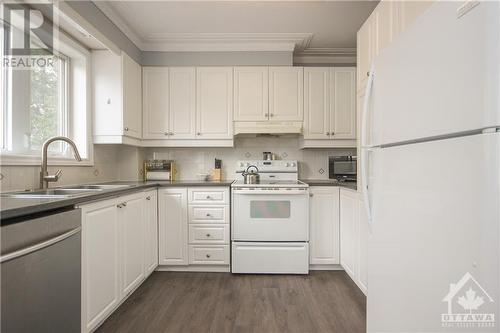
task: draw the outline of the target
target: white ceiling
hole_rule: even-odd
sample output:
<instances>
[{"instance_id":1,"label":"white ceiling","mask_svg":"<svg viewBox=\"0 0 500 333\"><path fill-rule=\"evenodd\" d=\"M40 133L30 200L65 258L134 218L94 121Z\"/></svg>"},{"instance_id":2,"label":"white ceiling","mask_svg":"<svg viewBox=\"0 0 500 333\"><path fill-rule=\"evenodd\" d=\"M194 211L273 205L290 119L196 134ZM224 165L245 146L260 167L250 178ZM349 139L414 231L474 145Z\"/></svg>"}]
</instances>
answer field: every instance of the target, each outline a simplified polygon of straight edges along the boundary
<instances>
[{"instance_id":1,"label":"white ceiling","mask_svg":"<svg viewBox=\"0 0 500 333\"><path fill-rule=\"evenodd\" d=\"M143 51L266 51L286 50L323 52L327 53L333 51L343 52L356 48L356 33L377 4L378 1L209 1L95 1L96 5Z\"/></svg>"}]
</instances>

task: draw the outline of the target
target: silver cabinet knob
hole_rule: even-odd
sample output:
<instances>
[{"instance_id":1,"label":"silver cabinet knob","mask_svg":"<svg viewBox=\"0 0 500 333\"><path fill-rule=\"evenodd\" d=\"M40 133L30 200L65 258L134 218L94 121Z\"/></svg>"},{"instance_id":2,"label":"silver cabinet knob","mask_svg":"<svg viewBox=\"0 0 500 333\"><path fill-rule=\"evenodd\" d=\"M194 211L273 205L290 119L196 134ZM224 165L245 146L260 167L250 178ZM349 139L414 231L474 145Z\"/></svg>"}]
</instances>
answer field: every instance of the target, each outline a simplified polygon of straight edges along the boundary
<instances>
[{"instance_id":1,"label":"silver cabinet knob","mask_svg":"<svg viewBox=\"0 0 500 333\"><path fill-rule=\"evenodd\" d=\"M173 136L174 134L174 132L170 132L169 135Z\"/></svg>"},{"instance_id":2,"label":"silver cabinet knob","mask_svg":"<svg viewBox=\"0 0 500 333\"><path fill-rule=\"evenodd\" d=\"M309 196L312 197L315 195L312 193L310 193Z\"/></svg>"},{"instance_id":3,"label":"silver cabinet knob","mask_svg":"<svg viewBox=\"0 0 500 333\"><path fill-rule=\"evenodd\" d=\"M168 132L164 132L164 135L167 136L170 134Z\"/></svg>"},{"instance_id":4,"label":"silver cabinet knob","mask_svg":"<svg viewBox=\"0 0 500 333\"><path fill-rule=\"evenodd\" d=\"M210 234L206 234L206 237L210 237L211 235Z\"/></svg>"},{"instance_id":5,"label":"silver cabinet knob","mask_svg":"<svg viewBox=\"0 0 500 333\"><path fill-rule=\"evenodd\" d=\"M124 202L123 201L122 206L126 207L124 206L127 206L127 204L128 203Z\"/></svg>"},{"instance_id":6,"label":"silver cabinet knob","mask_svg":"<svg viewBox=\"0 0 500 333\"><path fill-rule=\"evenodd\" d=\"M123 204L119 204L115 207L120 208L124 207L121 205Z\"/></svg>"},{"instance_id":7,"label":"silver cabinet knob","mask_svg":"<svg viewBox=\"0 0 500 333\"><path fill-rule=\"evenodd\" d=\"M368 76L369 78L370 73L368 70L366 73L367 78Z\"/></svg>"},{"instance_id":8,"label":"silver cabinet knob","mask_svg":"<svg viewBox=\"0 0 500 333\"><path fill-rule=\"evenodd\" d=\"M210 255L208 254L206 254L206 258L210 258Z\"/></svg>"},{"instance_id":9,"label":"silver cabinet knob","mask_svg":"<svg viewBox=\"0 0 500 333\"><path fill-rule=\"evenodd\" d=\"M125 131L129 131L129 128L127 127L124 128Z\"/></svg>"},{"instance_id":10,"label":"silver cabinet knob","mask_svg":"<svg viewBox=\"0 0 500 333\"><path fill-rule=\"evenodd\" d=\"M199 136L202 134L199 132L197 132L196 135Z\"/></svg>"},{"instance_id":11,"label":"silver cabinet knob","mask_svg":"<svg viewBox=\"0 0 500 333\"><path fill-rule=\"evenodd\" d=\"M335 132L331 132L331 136L334 136L335 134Z\"/></svg>"},{"instance_id":12,"label":"silver cabinet knob","mask_svg":"<svg viewBox=\"0 0 500 333\"><path fill-rule=\"evenodd\" d=\"M329 136L330 134L330 132L326 132L326 135Z\"/></svg>"},{"instance_id":13,"label":"silver cabinet knob","mask_svg":"<svg viewBox=\"0 0 500 333\"><path fill-rule=\"evenodd\" d=\"M269 114L270 117L274 117L274 114L270 113L272 114Z\"/></svg>"},{"instance_id":14,"label":"silver cabinet knob","mask_svg":"<svg viewBox=\"0 0 500 333\"><path fill-rule=\"evenodd\" d=\"M210 213L207 213L206 216L209 217L211 216Z\"/></svg>"},{"instance_id":15,"label":"silver cabinet knob","mask_svg":"<svg viewBox=\"0 0 500 333\"><path fill-rule=\"evenodd\" d=\"M206 197L207 200L211 199L211 197L212 196L208 195Z\"/></svg>"},{"instance_id":16,"label":"silver cabinet knob","mask_svg":"<svg viewBox=\"0 0 500 333\"><path fill-rule=\"evenodd\" d=\"M147 199L145 200L151 200L151 197L149 196L145 198Z\"/></svg>"}]
</instances>

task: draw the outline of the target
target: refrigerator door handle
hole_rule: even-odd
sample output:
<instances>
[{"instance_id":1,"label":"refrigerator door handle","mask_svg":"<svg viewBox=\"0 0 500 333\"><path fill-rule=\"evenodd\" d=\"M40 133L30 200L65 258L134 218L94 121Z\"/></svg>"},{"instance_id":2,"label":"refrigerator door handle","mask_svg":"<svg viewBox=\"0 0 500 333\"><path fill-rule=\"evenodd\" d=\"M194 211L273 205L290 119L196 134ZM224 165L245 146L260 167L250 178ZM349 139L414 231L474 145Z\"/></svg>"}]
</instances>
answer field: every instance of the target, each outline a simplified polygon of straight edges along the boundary
<instances>
[{"instance_id":1,"label":"refrigerator door handle","mask_svg":"<svg viewBox=\"0 0 500 333\"><path fill-rule=\"evenodd\" d=\"M368 80L366 85L363 105L361 117L361 130L360 132L361 136L360 140L362 149L363 148L368 146L367 140L368 132L367 134L368 126L368 111L370 103L372 88L374 80L374 65L372 64L369 74Z\"/></svg>"},{"instance_id":2,"label":"refrigerator door handle","mask_svg":"<svg viewBox=\"0 0 500 333\"><path fill-rule=\"evenodd\" d=\"M361 155L361 166L362 188L362 193L367 216L368 225L372 226L372 217L370 199L369 193L368 176L368 165L369 155L372 149L366 148L362 148Z\"/></svg>"}]
</instances>

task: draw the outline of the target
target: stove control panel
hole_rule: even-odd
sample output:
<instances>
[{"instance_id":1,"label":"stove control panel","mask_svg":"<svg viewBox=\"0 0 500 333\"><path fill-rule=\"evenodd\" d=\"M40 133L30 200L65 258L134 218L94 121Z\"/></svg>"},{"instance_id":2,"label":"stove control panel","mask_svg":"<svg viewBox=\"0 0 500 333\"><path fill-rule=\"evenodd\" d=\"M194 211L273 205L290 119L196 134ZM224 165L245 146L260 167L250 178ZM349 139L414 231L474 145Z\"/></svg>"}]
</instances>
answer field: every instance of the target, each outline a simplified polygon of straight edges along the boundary
<instances>
[{"instance_id":1,"label":"stove control panel","mask_svg":"<svg viewBox=\"0 0 500 333\"><path fill-rule=\"evenodd\" d=\"M243 161L237 161L237 172L240 173L244 171L248 167L252 165L256 166L259 170L259 173L285 172L290 173L298 173L298 162L295 160L245 160Z\"/></svg>"}]
</instances>

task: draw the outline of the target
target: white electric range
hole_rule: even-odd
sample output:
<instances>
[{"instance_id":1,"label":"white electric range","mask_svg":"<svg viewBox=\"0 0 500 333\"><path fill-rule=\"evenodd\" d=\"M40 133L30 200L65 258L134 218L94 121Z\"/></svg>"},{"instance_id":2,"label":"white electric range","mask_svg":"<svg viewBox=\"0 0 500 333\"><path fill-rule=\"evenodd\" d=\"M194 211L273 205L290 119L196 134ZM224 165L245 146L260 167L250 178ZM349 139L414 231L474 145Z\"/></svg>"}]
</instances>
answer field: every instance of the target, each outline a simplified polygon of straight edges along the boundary
<instances>
[{"instance_id":1,"label":"white electric range","mask_svg":"<svg viewBox=\"0 0 500 333\"><path fill-rule=\"evenodd\" d=\"M232 193L232 252L231 265L233 273L293 274L309 274L309 190L308 185L298 180L298 162L294 161L272 160L274 161L237 161L237 171L239 178L231 185ZM260 182L256 184L244 184L242 173L250 165L257 166L260 177Z\"/></svg>"}]
</instances>

